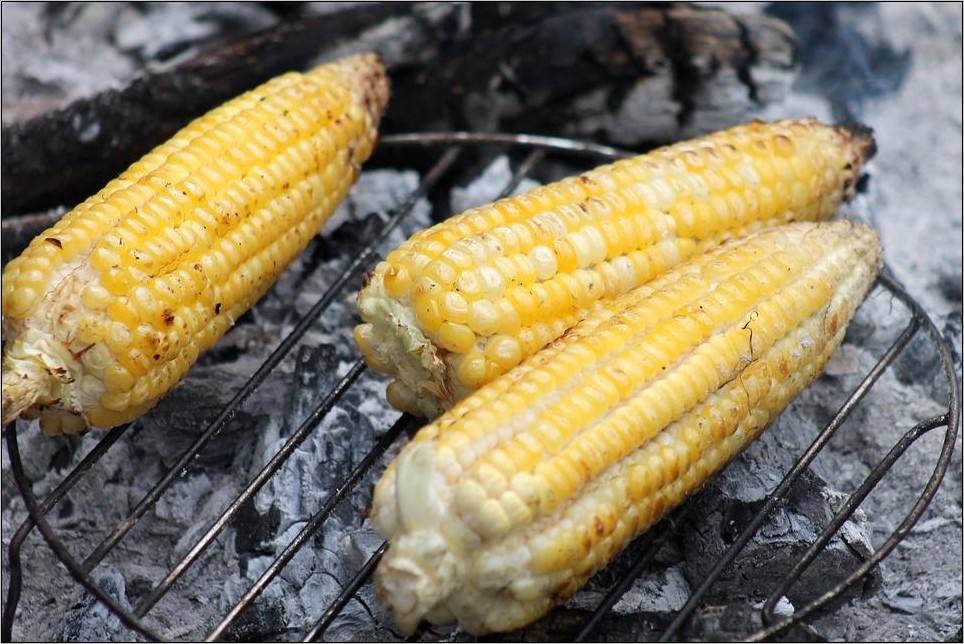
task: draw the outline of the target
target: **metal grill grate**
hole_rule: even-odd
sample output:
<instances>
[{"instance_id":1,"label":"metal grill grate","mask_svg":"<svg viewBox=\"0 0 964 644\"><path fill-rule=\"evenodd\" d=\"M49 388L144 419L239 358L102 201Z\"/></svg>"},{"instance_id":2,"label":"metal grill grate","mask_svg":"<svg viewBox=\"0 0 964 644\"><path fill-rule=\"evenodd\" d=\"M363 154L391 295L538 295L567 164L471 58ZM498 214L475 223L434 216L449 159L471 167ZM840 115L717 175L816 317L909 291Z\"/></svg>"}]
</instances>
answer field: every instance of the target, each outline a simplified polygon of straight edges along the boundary
<instances>
[{"instance_id":1,"label":"metal grill grate","mask_svg":"<svg viewBox=\"0 0 964 644\"><path fill-rule=\"evenodd\" d=\"M423 197L428 196L455 167L467 148L493 147L504 152L527 153L502 194L508 194L548 156L563 154L583 164L625 156L620 150L558 138L533 136L448 133L386 136L381 143L382 149L417 146L433 153L441 151L417 188L390 218L382 230L348 266L227 405L122 522L81 562L73 555L45 517L125 433L127 426L108 432L92 450L43 500L38 500L24 471L14 424L4 429L14 478L30 515L13 535L9 548L10 578L2 622L2 636L9 641L21 596L23 577L21 550L25 539L36 528L73 578L118 616L125 625L152 641L165 638L145 622L152 608L188 570L308 436L365 369L364 361L359 360L201 537L131 611L125 609L93 581L92 572L155 505L213 437L217 436L347 285L377 261L377 249ZM960 389L948 347L930 318L885 268L876 288L886 289L907 308L910 316L902 332L792 468L702 582L662 636L664 641L676 638L710 588L764 522L767 513L776 506L887 369L921 329L937 349L950 394L946 411L911 428L872 470L798 562L771 593L761 612L765 628L752 635L751 640L766 640L799 623L841 595L845 589L862 579L906 536L936 492L950 462L960 419ZM922 473L923 491L904 519L874 554L832 589L808 605L799 607L791 618L778 618L774 607L896 461L918 438L937 428L944 428L943 444L932 473ZM378 439L373 448L209 634L207 640L223 639L243 614L330 517L336 506L359 484L394 443L417 428L420 420L404 415ZM638 559L583 624L575 640L584 641L597 634L603 619L673 532L690 502L641 538L644 544ZM304 632L304 641L320 640L348 602L369 579L385 548L384 543L324 612Z\"/></svg>"}]
</instances>

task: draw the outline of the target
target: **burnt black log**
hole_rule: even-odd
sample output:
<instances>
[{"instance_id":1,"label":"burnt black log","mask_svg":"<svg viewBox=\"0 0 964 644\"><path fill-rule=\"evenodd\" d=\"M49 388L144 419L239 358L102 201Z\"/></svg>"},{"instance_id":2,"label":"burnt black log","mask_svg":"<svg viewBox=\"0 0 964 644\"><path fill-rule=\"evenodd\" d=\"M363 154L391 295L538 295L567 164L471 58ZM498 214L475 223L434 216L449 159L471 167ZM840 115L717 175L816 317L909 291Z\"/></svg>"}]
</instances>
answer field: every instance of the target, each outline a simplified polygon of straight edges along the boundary
<instances>
[{"instance_id":1,"label":"burnt black log","mask_svg":"<svg viewBox=\"0 0 964 644\"><path fill-rule=\"evenodd\" d=\"M430 4L405 5L373 4L339 9L321 16L295 17L277 27L162 70L147 71L121 89L104 91L28 120L12 123L2 131L2 211L4 215L72 205L95 191L132 162L206 110L288 69L305 68L319 59L365 49L381 51L393 79L393 97L383 125L384 132L454 129L521 131L591 137L630 147L661 142L725 126L749 117L755 109L781 99L795 73L796 51L792 34L780 20L759 16L738 18L722 10L676 4L632 6L541 3L503 4L498 7Z\"/></svg>"},{"instance_id":2,"label":"burnt black log","mask_svg":"<svg viewBox=\"0 0 964 644\"><path fill-rule=\"evenodd\" d=\"M416 69L398 69L393 72L394 97L390 112L392 126L407 130L424 128L426 123L485 131L520 131L589 137L625 146L661 143L731 125L761 106L781 100L795 72L797 54L793 34L785 24L762 16L738 17L721 10L670 4L637 8L607 7L548 12L535 20L529 7L520 21L453 43L438 59Z\"/></svg>"}]
</instances>

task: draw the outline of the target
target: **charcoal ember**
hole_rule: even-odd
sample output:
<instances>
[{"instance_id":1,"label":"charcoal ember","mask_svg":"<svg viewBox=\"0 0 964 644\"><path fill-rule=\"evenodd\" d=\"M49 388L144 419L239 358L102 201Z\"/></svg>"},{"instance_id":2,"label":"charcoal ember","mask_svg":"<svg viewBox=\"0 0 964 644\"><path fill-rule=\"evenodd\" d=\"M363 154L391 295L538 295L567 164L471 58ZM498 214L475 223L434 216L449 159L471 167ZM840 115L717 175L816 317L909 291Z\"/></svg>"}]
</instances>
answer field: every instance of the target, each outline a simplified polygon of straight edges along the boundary
<instances>
[{"instance_id":1,"label":"charcoal ember","mask_svg":"<svg viewBox=\"0 0 964 644\"><path fill-rule=\"evenodd\" d=\"M276 641L279 637L287 632L288 615L283 601L276 597L269 598L262 596L253 601L249 609L242 613L237 620L228 630L225 639L229 641L251 642L266 641Z\"/></svg>"},{"instance_id":2,"label":"charcoal ember","mask_svg":"<svg viewBox=\"0 0 964 644\"><path fill-rule=\"evenodd\" d=\"M351 532L345 536L342 546L346 561L353 568L360 569L365 565L383 543L384 539L375 532L367 520L362 528Z\"/></svg>"},{"instance_id":3,"label":"charcoal ember","mask_svg":"<svg viewBox=\"0 0 964 644\"><path fill-rule=\"evenodd\" d=\"M256 498L248 514L254 525L245 522L233 527L235 550L224 555L228 564L236 554L246 563L232 574L232 582L222 595L223 605L233 605L264 571L267 561L281 552L305 526L305 522L325 505L371 448L378 433L391 426L398 414L379 402L383 384L377 379L363 376L358 386L349 389L265 486L265 492ZM283 616L318 616L337 596L358 570L351 557L346 556L344 537L361 526L370 502L370 488L377 473L373 469L366 480L325 518L321 528L295 555L266 593L266 602L283 602ZM285 416L304 415L320 401L335 382L347 372L349 364L338 360L334 348L328 345L317 345L300 351ZM367 604L375 601L361 596L347 605L328 635L339 640L357 638L359 633L375 633L380 626ZM255 466L262 467L286 442L293 428L283 429L277 425L260 435ZM238 530L257 531L257 547L241 551L249 543L236 535Z\"/></svg>"},{"instance_id":4,"label":"charcoal ember","mask_svg":"<svg viewBox=\"0 0 964 644\"><path fill-rule=\"evenodd\" d=\"M280 634L286 632L289 620L293 617L289 613L290 604L286 599L284 589L280 583L271 584L256 598L254 598L228 631L230 639L247 641L274 640ZM272 556L237 556L232 547L228 547L224 554L225 561L230 568L228 573L224 578L217 604L221 615L226 614L236 603L240 601L251 585L251 581L258 578L270 564Z\"/></svg>"},{"instance_id":5,"label":"charcoal ember","mask_svg":"<svg viewBox=\"0 0 964 644\"><path fill-rule=\"evenodd\" d=\"M347 222L356 222L374 213L384 221L401 206L416 189L420 179L418 173L410 170L386 170L373 169L362 172L348 196L333 214L328 223L328 230L337 229ZM386 244L387 248L393 248L401 243L416 227L424 227L428 220L428 206L426 201L420 199L415 205L411 214L402 225L400 231L393 234ZM349 227L342 233L344 241L353 241L357 245L373 238L357 234L351 236ZM344 253L344 246L339 246Z\"/></svg>"},{"instance_id":6,"label":"charcoal ember","mask_svg":"<svg viewBox=\"0 0 964 644\"><path fill-rule=\"evenodd\" d=\"M824 371L825 378L836 378L856 375L861 373L861 368L863 352L855 346L850 344L846 344L839 347L827 364Z\"/></svg>"},{"instance_id":7,"label":"charcoal ember","mask_svg":"<svg viewBox=\"0 0 964 644\"><path fill-rule=\"evenodd\" d=\"M380 378L364 373L353 387L346 390L331 409L320 421L280 471L278 480L273 479L268 485L277 486L277 493L286 497L281 513L294 519L319 506L337 489L372 447L376 436L392 425L399 413L377 403L383 395ZM302 349L288 408L282 418L305 419L319 406L332 390L334 384L346 374L350 364L334 359L335 349L327 344ZM259 462L266 463L266 459L278 451L295 426L282 433L266 433L262 435L263 446L260 450ZM365 507L353 505L351 499L346 510L349 514L364 511ZM291 491L306 489L303 498Z\"/></svg>"},{"instance_id":8,"label":"charcoal ember","mask_svg":"<svg viewBox=\"0 0 964 644\"><path fill-rule=\"evenodd\" d=\"M181 385L172 390L153 411L139 418L133 428L137 435L136 450L141 453L149 453L160 459L163 465L169 467L189 448L239 391L257 366L257 360L248 355L238 363L222 363L216 366L195 365ZM199 462L205 466L225 468L243 464L251 451L239 446L250 445L253 436L261 431L271 409L247 405L241 407L233 418L199 453ZM268 379L258 393L258 398L267 400L285 397L284 383L277 379Z\"/></svg>"},{"instance_id":9,"label":"charcoal ember","mask_svg":"<svg viewBox=\"0 0 964 644\"><path fill-rule=\"evenodd\" d=\"M589 641L600 642L657 642L670 621L670 616L659 614L630 614L609 612L601 620L590 636ZM491 636L491 641L526 642L571 641L580 633L592 615L589 611L560 608L552 612L544 618L516 631L499 636ZM453 634L442 628L429 630L439 634L433 641L460 641L469 642L477 640L457 631Z\"/></svg>"},{"instance_id":10,"label":"charcoal ember","mask_svg":"<svg viewBox=\"0 0 964 644\"><path fill-rule=\"evenodd\" d=\"M351 388L338 402L284 464L267 485L266 499L274 499L270 506L280 511L282 529L307 517L322 506L352 472L362 458L371 448L378 433L391 426L399 413L370 404L372 390ZM368 499L353 496L335 509L335 516L350 525L366 512ZM265 433L258 463L263 463L278 451L287 439L285 435ZM268 508L259 506L259 512L265 512Z\"/></svg>"},{"instance_id":11,"label":"charcoal ember","mask_svg":"<svg viewBox=\"0 0 964 644\"><path fill-rule=\"evenodd\" d=\"M641 574L611 609L617 614L650 616L654 615L671 616L680 610L690 596L691 590L679 564L667 567L654 564ZM629 572L614 562L588 582L566 605L567 609L591 611L595 609L614 585Z\"/></svg>"},{"instance_id":12,"label":"charcoal ember","mask_svg":"<svg viewBox=\"0 0 964 644\"><path fill-rule=\"evenodd\" d=\"M759 612L748 604L731 604L706 606L696 611L686 626L685 631L687 641L704 641L708 639L724 641L736 641L744 638L749 634L760 629L763 625Z\"/></svg>"},{"instance_id":13,"label":"charcoal ember","mask_svg":"<svg viewBox=\"0 0 964 644\"><path fill-rule=\"evenodd\" d=\"M336 383L336 349L331 343L312 346L302 346L297 349L294 377L295 385L290 391L291 400L288 404L288 413L283 415L293 424L292 430L317 407L327 393L331 391Z\"/></svg>"},{"instance_id":14,"label":"charcoal ember","mask_svg":"<svg viewBox=\"0 0 964 644\"><path fill-rule=\"evenodd\" d=\"M99 641L103 642L124 641L146 641L143 637L124 626L120 619L114 614L92 594L88 591L82 589L77 591L77 597L61 618L56 638L61 641ZM126 582L123 574L111 568L104 567L94 575L94 581L102 591L126 610L131 610L126 595Z\"/></svg>"},{"instance_id":15,"label":"charcoal ember","mask_svg":"<svg viewBox=\"0 0 964 644\"><path fill-rule=\"evenodd\" d=\"M391 632L391 621L374 596L374 592L369 589L367 592L359 592L349 602L341 612L338 617L325 631L325 640L330 641L388 641L398 638ZM322 603L322 607L310 614L315 618L320 617L323 607L332 602L338 593L331 593L326 596L326 601ZM343 573L343 577L346 581L351 577ZM343 585L339 584L339 594Z\"/></svg>"},{"instance_id":16,"label":"charcoal ember","mask_svg":"<svg viewBox=\"0 0 964 644\"><path fill-rule=\"evenodd\" d=\"M937 348L927 335L920 333L912 338L908 347L900 356L893 367L897 379L904 384L921 383L927 382L936 384L942 382L939 378L942 370ZM932 392L931 397L937 398Z\"/></svg>"},{"instance_id":17,"label":"charcoal ember","mask_svg":"<svg viewBox=\"0 0 964 644\"><path fill-rule=\"evenodd\" d=\"M280 523L280 511L272 505L264 512L258 512L253 503L249 501L242 505L236 517L234 533L234 548L241 555L263 555L270 551L270 542L276 533Z\"/></svg>"},{"instance_id":18,"label":"charcoal ember","mask_svg":"<svg viewBox=\"0 0 964 644\"><path fill-rule=\"evenodd\" d=\"M686 641L740 641L764 627L758 606L737 603L708 605L697 609L682 630ZM794 624L769 640L771 641L804 642L821 642L828 641L806 624ZM793 606L783 598L776 611L778 617L787 617L793 614Z\"/></svg>"},{"instance_id":19,"label":"charcoal ember","mask_svg":"<svg viewBox=\"0 0 964 644\"><path fill-rule=\"evenodd\" d=\"M826 482L810 472L804 472L792 486L786 501L777 505L767 517L756 534L723 573L708 595L710 601L742 599L757 600L764 598L784 577L831 517L840 497L828 489ZM698 585L715 563L760 510L763 501L747 501L739 495L727 494L726 485L715 481L701 498L695 513L701 519L688 522L683 529L686 578ZM786 596L795 604L804 604L816 599L860 565L873 552L865 530L853 521L849 521L839 535L835 536L788 591ZM844 595L848 599L879 588L880 578L878 573Z\"/></svg>"},{"instance_id":20,"label":"charcoal ember","mask_svg":"<svg viewBox=\"0 0 964 644\"><path fill-rule=\"evenodd\" d=\"M400 634L395 632L393 623L387 608L377 601L373 584L366 584L360 588L349 604L355 604L345 608L346 615L341 613L324 633L322 637L328 641L338 640L363 641L388 641L399 639ZM340 569L345 580L350 580L364 567L382 544L384 540L374 532L369 521L365 520L361 527L348 530L341 542L340 552L342 557Z\"/></svg>"},{"instance_id":21,"label":"charcoal ember","mask_svg":"<svg viewBox=\"0 0 964 644\"><path fill-rule=\"evenodd\" d=\"M962 276L962 267L949 265L939 273L937 284L937 290L944 298L948 304L960 306L962 301L964 301L964 276Z\"/></svg>"},{"instance_id":22,"label":"charcoal ember","mask_svg":"<svg viewBox=\"0 0 964 644\"><path fill-rule=\"evenodd\" d=\"M126 583L126 596L131 606L135 606L147 596L154 587L157 580L162 579L167 572L167 568L159 562L151 562L126 562L123 571Z\"/></svg>"},{"instance_id":23,"label":"charcoal ember","mask_svg":"<svg viewBox=\"0 0 964 644\"><path fill-rule=\"evenodd\" d=\"M683 606L690 595L690 588L679 566L673 566L658 572L641 576L614 606L613 611L619 614L655 613L669 615L679 611Z\"/></svg>"},{"instance_id":24,"label":"charcoal ember","mask_svg":"<svg viewBox=\"0 0 964 644\"><path fill-rule=\"evenodd\" d=\"M63 436L47 437L40 430L38 421L19 420L6 431L16 431L21 461L26 478L33 483L41 483L53 472L65 472L67 467L74 461L76 455L82 448L78 440ZM10 472L9 453L4 447L3 456L4 475ZM4 476L4 482L13 484L9 476ZM94 446L92 441L90 447Z\"/></svg>"},{"instance_id":25,"label":"charcoal ember","mask_svg":"<svg viewBox=\"0 0 964 644\"><path fill-rule=\"evenodd\" d=\"M360 433L361 429L353 424L358 415L345 407L340 406L332 410L326 418L321 428L320 440L325 458L315 465L318 489L329 494L335 491L341 482L349 477L355 465L353 461L366 452L360 451L356 456L354 433ZM357 509L349 503L339 505L335 511L337 515L350 522ZM364 443L370 441L362 441L362 450L365 450Z\"/></svg>"}]
</instances>

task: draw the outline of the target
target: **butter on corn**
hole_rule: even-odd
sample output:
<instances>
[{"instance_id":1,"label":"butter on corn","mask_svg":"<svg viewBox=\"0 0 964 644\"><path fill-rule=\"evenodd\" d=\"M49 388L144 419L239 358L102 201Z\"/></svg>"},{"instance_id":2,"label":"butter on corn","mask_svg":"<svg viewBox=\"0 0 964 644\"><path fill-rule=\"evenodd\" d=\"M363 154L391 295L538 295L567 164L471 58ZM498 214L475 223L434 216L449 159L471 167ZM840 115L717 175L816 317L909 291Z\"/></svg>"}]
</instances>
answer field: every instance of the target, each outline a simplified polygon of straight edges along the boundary
<instances>
[{"instance_id":1,"label":"butter on corn","mask_svg":"<svg viewBox=\"0 0 964 644\"><path fill-rule=\"evenodd\" d=\"M375 529L391 543L375 574L377 592L403 630L412 631L423 618L436 623L455 621L472 634L516 629L532 621L566 599L631 541L686 498L763 431L795 395L816 378L843 337L852 314L873 283L881 261L878 236L868 226L840 222L788 224L723 244L601 307L548 347L467 397L418 433L389 467L375 488L372 515Z\"/></svg>"},{"instance_id":2,"label":"butter on corn","mask_svg":"<svg viewBox=\"0 0 964 644\"><path fill-rule=\"evenodd\" d=\"M39 414L46 433L82 431L89 426L110 427L130 421L148 409L183 378L200 353L211 347L274 281L319 230L343 198L375 146L379 120L388 98L387 77L376 54L349 57L306 72L284 74L193 121L39 236L4 271L2 283L3 341L2 373L4 425L22 413Z\"/></svg>"},{"instance_id":3,"label":"butter on corn","mask_svg":"<svg viewBox=\"0 0 964 644\"><path fill-rule=\"evenodd\" d=\"M866 127L840 128L805 120L766 124L757 122L625 160L463 213L415 235L378 264L357 301L363 323L355 329L356 340L370 368L395 376L388 389L388 399L398 409L432 417L555 339L602 302L641 285L677 263L726 239L776 224L827 218L851 195L861 167L874 150L873 139Z\"/></svg>"}]
</instances>

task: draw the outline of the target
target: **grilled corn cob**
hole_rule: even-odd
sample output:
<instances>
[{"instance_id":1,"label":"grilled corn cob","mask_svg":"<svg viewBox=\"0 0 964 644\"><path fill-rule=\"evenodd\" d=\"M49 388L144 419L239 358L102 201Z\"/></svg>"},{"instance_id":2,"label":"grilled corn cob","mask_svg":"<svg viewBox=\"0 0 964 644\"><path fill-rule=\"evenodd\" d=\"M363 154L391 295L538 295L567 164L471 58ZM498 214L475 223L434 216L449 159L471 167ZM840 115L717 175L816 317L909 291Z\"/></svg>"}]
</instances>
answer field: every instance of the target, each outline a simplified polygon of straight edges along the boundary
<instances>
[{"instance_id":1,"label":"grilled corn cob","mask_svg":"<svg viewBox=\"0 0 964 644\"><path fill-rule=\"evenodd\" d=\"M3 339L2 376L4 425L25 411L40 414L42 427L49 433L81 431L89 426L108 428L129 421L146 411L181 380L200 353L212 346L268 288L322 226L349 189L376 142L378 122L389 93L383 66L374 54L343 59L308 72L282 75L197 119L147 155L33 241L4 271L2 287Z\"/></svg>"},{"instance_id":2,"label":"grilled corn cob","mask_svg":"<svg viewBox=\"0 0 964 644\"><path fill-rule=\"evenodd\" d=\"M828 218L851 193L862 163L873 153L873 140L867 128L835 128L807 120L766 124L757 122L626 160L466 212L413 236L378 265L357 300L363 322L354 335L370 368L395 376L388 389L388 399L398 409L432 417L554 340L602 301L639 286L673 265L729 237L745 234L769 225Z\"/></svg>"},{"instance_id":3,"label":"grilled corn cob","mask_svg":"<svg viewBox=\"0 0 964 644\"><path fill-rule=\"evenodd\" d=\"M568 598L595 572L756 438L796 394L816 378L843 336L853 312L873 282L881 261L877 234L866 226L843 222L790 224L722 244L600 308L563 336L507 374L482 387L418 433L376 485L372 514L375 529L391 543L376 573L376 589L402 628L411 631L423 617L435 622L458 620L463 629L475 634L519 628Z\"/></svg>"}]
</instances>

